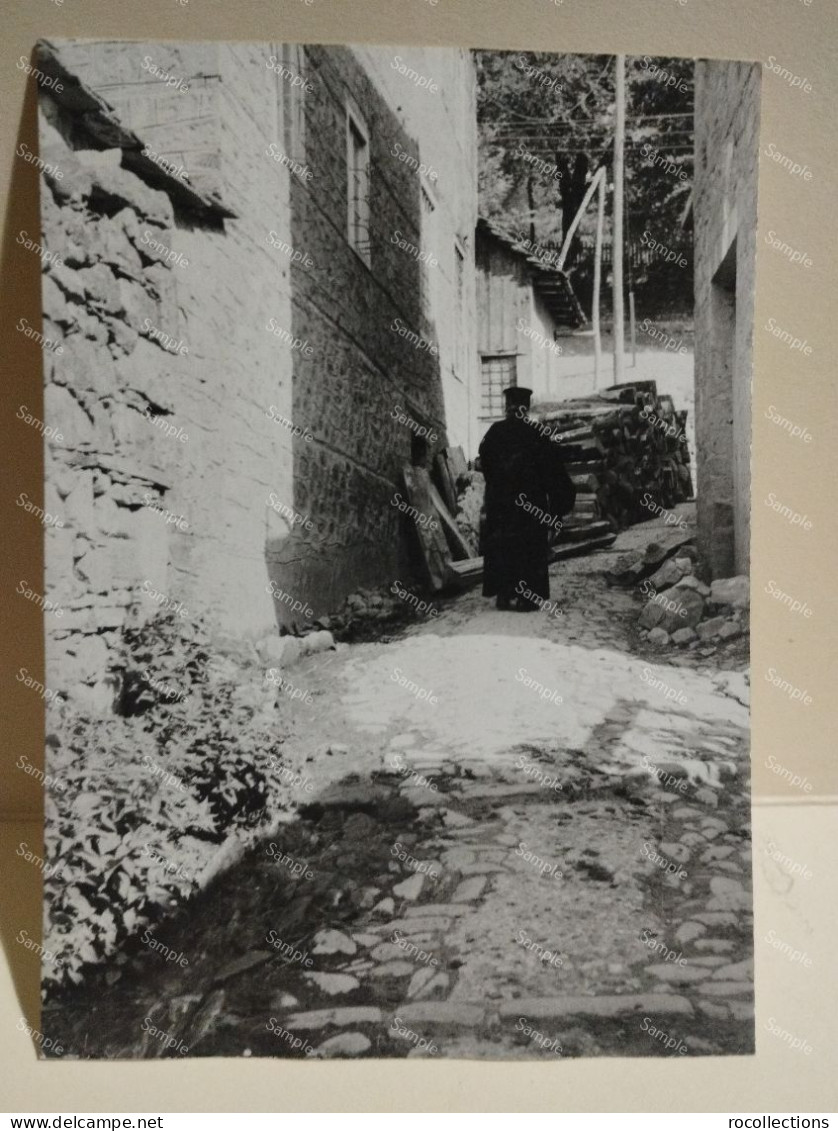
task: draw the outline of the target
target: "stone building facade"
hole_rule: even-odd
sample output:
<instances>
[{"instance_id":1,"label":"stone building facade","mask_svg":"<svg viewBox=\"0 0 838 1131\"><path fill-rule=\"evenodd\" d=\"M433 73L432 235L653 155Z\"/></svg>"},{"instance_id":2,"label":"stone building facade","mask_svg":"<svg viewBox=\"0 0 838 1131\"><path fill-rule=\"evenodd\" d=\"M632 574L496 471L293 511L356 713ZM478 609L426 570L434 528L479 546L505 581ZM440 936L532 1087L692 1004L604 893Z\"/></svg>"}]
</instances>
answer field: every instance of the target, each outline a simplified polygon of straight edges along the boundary
<instances>
[{"instance_id":1,"label":"stone building facade","mask_svg":"<svg viewBox=\"0 0 838 1131\"><path fill-rule=\"evenodd\" d=\"M305 68L318 94L308 96L302 121L307 138L292 143L316 173L309 186L291 178L291 230L323 271L292 267L292 319L294 335L319 344L312 357L295 359L293 417L313 432L313 442L299 444L295 472L300 508L307 514L328 504L324 527L308 532L299 526L280 544L269 547L289 587L333 601L361 584L379 582L405 566L395 558L404 519L392 504L402 465L409 462L415 430L401 420L404 416L437 437L435 447L449 442L470 449L469 410L475 378L473 236L476 213L476 170L474 90L469 55L453 50L359 49L359 57L348 50L308 47ZM360 247L352 248L345 237L346 147L362 151L356 157L369 194L367 214L361 218ZM394 60L435 84L437 93L418 86L393 66Z\"/></svg>"},{"instance_id":2,"label":"stone building facade","mask_svg":"<svg viewBox=\"0 0 838 1131\"><path fill-rule=\"evenodd\" d=\"M695 415L698 490L697 495L698 536L701 552L714 578L749 572L750 506L751 385L754 312L760 78L760 64L698 60L695 73L695 174L694 199L695 277Z\"/></svg>"},{"instance_id":3,"label":"stone building facade","mask_svg":"<svg viewBox=\"0 0 838 1131\"><path fill-rule=\"evenodd\" d=\"M60 175L45 174L42 192L42 243L58 260L45 264L43 279L45 358L45 418L63 437L46 445L46 508L64 523L46 534L46 595L63 609L47 636L47 685L105 706L116 676L119 633L127 618L152 616L163 600L205 618L218 633L256 637L334 609L353 588L391 579L405 558L404 517L391 502L414 435L405 416L433 429L439 443L469 443L475 386L473 233L476 214L476 137L472 64L465 52L438 51L438 102L422 105L435 96L402 71L426 74L429 60L385 49L258 44L189 44L64 41L40 44L35 63L57 82L40 90L40 154ZM291 597L306 613L291 613Z\"/></svg>"}]
</instances>

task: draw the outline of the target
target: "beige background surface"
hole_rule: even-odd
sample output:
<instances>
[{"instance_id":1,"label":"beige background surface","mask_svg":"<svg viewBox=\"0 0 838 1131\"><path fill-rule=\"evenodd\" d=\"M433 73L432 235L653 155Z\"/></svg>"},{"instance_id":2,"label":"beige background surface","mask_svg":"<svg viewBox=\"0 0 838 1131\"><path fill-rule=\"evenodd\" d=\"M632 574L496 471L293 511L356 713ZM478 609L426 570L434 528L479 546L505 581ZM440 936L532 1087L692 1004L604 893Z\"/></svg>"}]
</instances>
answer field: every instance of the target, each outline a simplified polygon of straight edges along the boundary
<instances>
[{"instance_id":1,"label":"beige background surface","mask_svg":"<svg viewBox=\"0 0 838 1131\"><path fill-rule=\"evenodd\" d=\"M767 69L764 74L761 151L771 143L814 172L806 183L763 157L760 172L754 387L752 603L756 936L762 941L770 928L813 956L810 970L791 965L765 944L758 952L757 1056L672 1063L615 1060L542 1064L374 1062L319 1065L245 1061L144 1064L38 1064L27 1036L14 1028L23 1002L28 1019L37 1021L37 972L27 952L12 941L20 926L34 931L40 920L40 894L13 848L22 838L37 844L37 826L7 827L2 854L4 939L14 973L0 972L2 1064L1 1108L26 1111L279 1110L485 1111L666 1110L816 1111L834 1106L835 971L830 963L835 917L835 810L823 802L838 795L838 763L829 715L834 699L834 469L836 387L832 346L837 286L834 235L838 10L829 0L563 0L506 0L438 0L284 0L187 0L62 0L3 0L0 58L0 182L4 219L0 257L0 319L3 353L0 521L13 549L0 566L3 614L2 711L7 722L2 750L2 813L9 819L38 819L38 784L13 767L21 752L35 764L43 758L41 702L13 678L20 665L43 670L42 626L37 608L12 596L21 576L37 586L44 573L39 532L13 503L20 490L42 500L40 436L13 419L21 402L38 414L42 405L40 358L12 328L21 316L37 324L40 307L37 262L14 245L18 230L39 231L36 172L13 153L21 140L36 149L35 92L17 62L39 36L401 42L584 52L775 59L814 87L806 94ZM769 838L815 874L786 891L763 848ZM763 328L770 316L814 346L811 358L791 353ZM810 270L791 265L764 242L769 228L815 260ZM809 532L788 525L764 504L770 490L814 522ZM815 609L809 621L788 612L765 592L769 579ZM765 680L769 666L814 697L811 706L791 703ZM769 403L815 435L809 446L792 439L765 416ZM766 767L771 754L814 786L809 795L790 789ZM769 1017L808 1041L813 1054L792 1052L765 1028Z\"/></svg>"}]
</instances>

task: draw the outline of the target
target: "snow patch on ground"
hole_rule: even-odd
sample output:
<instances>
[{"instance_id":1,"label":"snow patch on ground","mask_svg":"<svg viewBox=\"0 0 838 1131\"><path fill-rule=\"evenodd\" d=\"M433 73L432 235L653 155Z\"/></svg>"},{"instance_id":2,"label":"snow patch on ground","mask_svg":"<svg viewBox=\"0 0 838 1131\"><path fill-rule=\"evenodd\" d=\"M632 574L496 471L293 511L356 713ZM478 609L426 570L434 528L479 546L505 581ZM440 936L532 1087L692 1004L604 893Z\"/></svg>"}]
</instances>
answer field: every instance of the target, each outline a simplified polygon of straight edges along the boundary
<instances>
[{"instance_id":1,"label":"snow patch on ground","mask_svg":"<svg viewBox=\"0 0 838 1131\"><path fill-rule=\"evenodd\" d=\"M371 647L345 664L343 700L353 724L370 734L393 730L422 733L423 739L453 752L468 752L479 742L482 755L499 754L523 743L554 743L581 750L590 742L594 728L622 703L633 717L629 728L635 737L649 736L637 748L640 754L661 749L661 739L688 749L706 731L748 728L748 709L715 687L711 677L680 667L654 665L616 653L524 637L484 635L445 638L427 633L394 643ZM403 684L409 680L429 696L421 699Z\"/></svg>"}]
</instances>

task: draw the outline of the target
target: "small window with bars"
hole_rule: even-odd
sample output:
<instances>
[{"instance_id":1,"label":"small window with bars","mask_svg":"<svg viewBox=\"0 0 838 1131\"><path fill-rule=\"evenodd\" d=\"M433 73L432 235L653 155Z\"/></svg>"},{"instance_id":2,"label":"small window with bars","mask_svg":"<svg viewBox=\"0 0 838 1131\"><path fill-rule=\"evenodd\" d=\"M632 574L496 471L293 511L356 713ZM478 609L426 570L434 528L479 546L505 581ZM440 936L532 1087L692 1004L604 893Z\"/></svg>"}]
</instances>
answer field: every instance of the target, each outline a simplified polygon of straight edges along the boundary
<instances>
[{"instance_id":1,"label":"small window with bars","mask_svg":"<svg viewBox=\"0 0 838 1131\"><path fill-rule=\"evenodd\" d=\"M369 228L369 137L366 125L358 113L347 105L347 124L346 128L347 148L347 237L350 244L365 262L367 266L371 266L371 250Z\"/></svg>"},{"instance_id":2,"label":"small window with bars","mask_svg":"<svg viewBox=\"0 0 838 1131\"><path fill-rule=\"evenodd\" d=\"M485 419L501 419L505 413L503 391L507 387L517 385L517 355L505 355L485 356L481 360L481 416Z\"/></svg>"}]
</instances>

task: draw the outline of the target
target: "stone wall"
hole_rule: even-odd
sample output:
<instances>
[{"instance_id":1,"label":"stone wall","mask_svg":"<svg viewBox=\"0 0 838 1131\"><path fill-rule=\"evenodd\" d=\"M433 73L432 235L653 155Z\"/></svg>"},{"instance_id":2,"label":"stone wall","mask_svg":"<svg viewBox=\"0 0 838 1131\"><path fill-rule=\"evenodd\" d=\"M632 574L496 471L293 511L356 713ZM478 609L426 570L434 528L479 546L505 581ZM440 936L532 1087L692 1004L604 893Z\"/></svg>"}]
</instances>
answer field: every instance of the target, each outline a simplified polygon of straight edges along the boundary
<instances>
[{"instance_id":1,"label":"stone wall","mask_svg":"<svg viewBox=\"0 0 838 1131\"><path fill-rule=\"evenodd\" d=\"M107 44L91 47L74 43L60 46L58 56L71 73L82 70L90 85L115 97L121 83L132 87L117 120L163 157L154 134L172 138L180 160L189 161L188 147L170 126L174 113L189 119L191 98L202 101L197 123L203 156L214 137L216 191L224 174L235 187L236 218L225 218L210 204L200 210L183 208L172 185L153 190L141 176L122 167L130 149L125 144L101 151L85 138L83 120L43 94L41 105L41 148L64 176L47 182L43 196L43 243L65 261L44 274L44 332L62 340L63 355L47 359L46 420L60 425L66 441L49 449L47 488L65 525L47 545L47 589L66 609L48 644L48 684L88 694L101 706L108 695L104 683L118 663L117 635L132 607L140 619L157 611L150 589L208 618L219 632L261 635L275 623L265 564L266 500L272 487L292 495L291 438L265 414L270 402L290 403L290 367L262 328L287 295L288 270L266 243L266 218L281 215L281 183L266 176L259 158L267 137L276 135L275 78L247 82L244 62L254 77L265 56L262 48ZM213 68L217 80L172 102L179 95L143 70L141 60L149 54L158 65L191 81ZM160 425L169 423L182 431L168 436ZM173 263L154 243L179 255ZM234 79L221 95L224 72Z\"/></svg>"},{"instance_id":2,"label":"stone wall","mask_svg":"<svg viewBox=\"0 0 838 1131\"><path fill-rule=\"evenodd\" d=\"M426 211L423 239L433 249L438 264L426 272L429 285L426 296L431 321L436 331L449 443L462 446L468 459L475 457L478 445L477 416L480 400L475 279L473 269L477 198L476 75L470 50L413 46L374 47L354 45L352 51L415 146L416 155L429 171L424 176L404 165L400 167L428 189L434 208L429 216ZM436 91L419 85L399 70L400 65L411 69L437 87ZM400 151L390 145L387 154L391 164ZM465 270L458 267L458 250L463 256ZM400 176L391 186L398 191L402 183Z\"/></svg>"},{"instance_id":3,"label":"stone wall","mask_svg":"<svg viewBox=\"0 0 838 1131\"><path fill-rule=\"evenodd\" d=\"M396 140L413 154L418 148L349 49L257 45L72 42L44 45L45 58L64 75L65 95L40 91L41 156L63 174L44 180L42 244L64 261L44 268L44 334L61 344L62 354L45 353L46 418L64 437L47 449L47 507L65 526L47 533L46 595L62 604L62 616L48 632L48 686L107 707L118 681L120 628L158 610L149 589L207 619L217 633L258 637L276 626L304 620L270 595L270 582L320 614L334 608L357 585L381 583L404 569L410 532L392 501L412 433L393 416L398 405L447 439L439 361L388 329L395 318L432 341L436 335L423 300L424 274L414 259L388 241L395 228L421 242L418 176L388 154ZM346 241L346 94L364 106L371 127L373 256L368 268ZM304 95L269 64L271 54L311 78ZM308 184L268 155L269 144L311 168ZM269 324L312 346L307 352L276 337ZM160 160L184 169L186 178L160 170ZM153 73L151 67L182 81L177 89ZM289 248L306 251L308 259L292 264Z\"/></svg>"},{"instance_id":4,"label":"stone wall","mask_svg":"<svg viewBox=\"0 0 838 1131\"><path fill-rule=\"evenodd\" d=\"M380 583L408 569L406 552L414 535L397 506L402 466L410 461L413 429L398 418L405 415L437 436L436 447L448 443L442 366L450 362L452 346L444 349L427 291L452 299L441 268L454 254L443 230L430 234L423 226L420 175L397 157L400 152L425 161L425 154L351 48L307 46L303 68L311 87L302 98L304 144L298 149L312 175L306 184L296 176L291 186L292 232L315 266L293 268L293 335L312 344L311 356L294 356L294 419L310 428L314 440L296 440L295 481L299 486L299 510L313 525L298 524L290 536L271 544L272 569L292 593L304 593L316 613L329 611L353 588ZM347 241L347 104L362 115L369 138L369 265ZM449 186L449 192L465 200L462 224L472 222L477 192L468 177ZM397 331L401 326L434 344L435 352L415 346ZM429 254L440 264L424 264L398 244L401 239ZM394 52L366 49L365 58L377 58L379 72ZM476 146L474 120L470 115L470 137ZM445 165L449 177L455 177L454 167Z\"/></svg>"},{"instance_id":5,"label":"stone wall","mask_svg":"<svg viewBox=\"0 0 838 1131\"><path fill-rule=\"evenodd\" d=\"M719 61L699 61L696 66L695 107L696 166L694 196L695 246L695 395L698 497L698 533L701 551L714 576L748 573L750 532L750 458L752 353L756 242L760 65Z\"/></svg>"}]
</instances>

